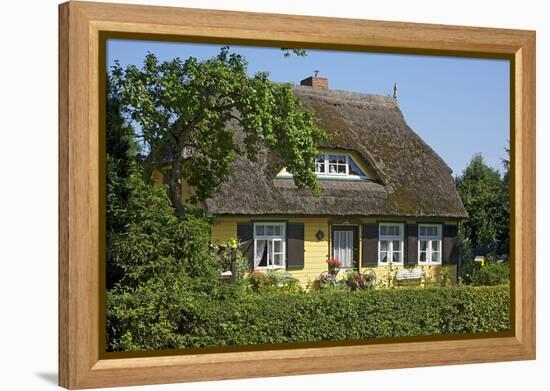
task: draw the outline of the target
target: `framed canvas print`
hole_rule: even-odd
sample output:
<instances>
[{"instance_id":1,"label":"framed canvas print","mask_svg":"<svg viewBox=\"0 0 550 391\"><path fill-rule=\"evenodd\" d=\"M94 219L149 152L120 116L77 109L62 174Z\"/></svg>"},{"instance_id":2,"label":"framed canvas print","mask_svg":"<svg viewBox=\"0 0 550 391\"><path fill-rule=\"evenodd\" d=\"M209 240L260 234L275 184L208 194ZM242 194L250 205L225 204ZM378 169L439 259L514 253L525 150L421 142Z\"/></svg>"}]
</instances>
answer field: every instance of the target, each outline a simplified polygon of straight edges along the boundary
<instances>
[{"instance_id":1,"label":"framed canvas print","mask_svg":"<svg viewBox=\"0 0 550 391\"><path fill-rule=\"evenodd\" d=\"M85 388L530 359L535 359L535 32L528 31L80 2L60 4L60 99L59 382L65 388Z\"/></svg>"}]
</instances>

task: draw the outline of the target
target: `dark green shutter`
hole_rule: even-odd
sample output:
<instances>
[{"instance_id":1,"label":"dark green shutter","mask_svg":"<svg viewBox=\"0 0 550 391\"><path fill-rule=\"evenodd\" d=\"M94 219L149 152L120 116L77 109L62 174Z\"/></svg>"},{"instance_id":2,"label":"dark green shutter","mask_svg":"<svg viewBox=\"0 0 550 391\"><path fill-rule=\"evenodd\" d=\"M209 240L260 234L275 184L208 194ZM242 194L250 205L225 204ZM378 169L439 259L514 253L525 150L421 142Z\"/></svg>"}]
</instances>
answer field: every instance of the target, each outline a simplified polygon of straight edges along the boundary
<instances>
[{"instance_id":1,"label":"dark green shutter","mask_svg":"<svg viewBox=\"0 0 550 391\"><path fill-rule=\"evenodd\" d=\"M287 225L287 269L304 269L304 223L292 223L288 222Z\"/></svg>"},{"instance_id":2,"label":"dark green shutter","mask_svg":"<svg viewBox=\"0 0 550 391\"><path fill-rule=\"evenodd\" d=\"M362 228L362 267L377 266L378 264L378 224L364 224Z\"/></svg>"},{"instance_id":3,"label":"dark green shutter","mask_svg":"<svg viewBox=\"0 0 550 391\"><path fill-rule=\"evenodd\" d=\"M442 262L444 265L457 264L458 258L457 236L458 234L458 225L443 225L443 253Z\"/></svg>"},{"instance_id":4,"label":"dark green shutter","mask_svg":"<svg viewBox=\"0 0 550 391\"><path fill-rule=\"evenodd\" d=\"M240 250L249 261L249 266L252 271L254 264L254 248L253 231L254 227L253 223L249 222L243 223L237 223L237 236L241 245Z\"/></svg>"},{"instance_id":5,"label":"dark green shutter","mask_svg":"<svg viewBox=\"0 0 550 391\"><path fill-rule=\"evenodd\" d=\"M414 224L406 224L406 265L411 266L415 266L418 262L418 225Z\"/></svg>"}]
</instances>

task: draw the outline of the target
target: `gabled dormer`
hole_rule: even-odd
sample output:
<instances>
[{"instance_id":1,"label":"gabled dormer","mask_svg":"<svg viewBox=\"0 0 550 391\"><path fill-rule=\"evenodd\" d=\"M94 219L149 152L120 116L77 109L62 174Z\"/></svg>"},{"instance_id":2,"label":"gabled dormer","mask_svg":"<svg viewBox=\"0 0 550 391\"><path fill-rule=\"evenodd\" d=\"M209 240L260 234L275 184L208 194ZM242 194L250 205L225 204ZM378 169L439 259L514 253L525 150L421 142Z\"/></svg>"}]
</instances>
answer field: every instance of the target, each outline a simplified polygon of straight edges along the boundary
<instances>
[{"instance_id":1,"label":"gabled dormer","mask_svg":"<svg viewBox=\"0 0 550 391\"><path fill-rule=\"evenodd\" d=\"M359 155L355 151L336 149L321 149L315 160L315 165L314 169L318 179L322 180L326 179L333 180L351 180L364 181L375 180L376 176L367 166ZM276 178L292 178L292 175L284 167L276 176Z\"/></svg>"}]
</instances>

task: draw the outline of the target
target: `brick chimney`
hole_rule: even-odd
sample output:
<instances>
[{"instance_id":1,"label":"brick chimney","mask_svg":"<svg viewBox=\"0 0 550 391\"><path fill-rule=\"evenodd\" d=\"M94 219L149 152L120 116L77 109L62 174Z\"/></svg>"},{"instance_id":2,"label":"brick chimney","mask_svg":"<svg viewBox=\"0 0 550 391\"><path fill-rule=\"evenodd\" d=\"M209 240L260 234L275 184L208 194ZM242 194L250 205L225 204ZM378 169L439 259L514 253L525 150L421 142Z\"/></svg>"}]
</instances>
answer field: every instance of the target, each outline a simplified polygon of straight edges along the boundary
<instances>
[{"instance_id":1,"label":"brick chimney","mask_svg":"<svg viewBox=\"0 0 550 391\"><path fill-rule=\"evenodd\" d=\"M324 89L328 89L328 78L318 77L318 71L315 71L315 76L312 76L302 80L299 85L305 86L309 86L315 88Z\"/></svg>"}]
</instances>

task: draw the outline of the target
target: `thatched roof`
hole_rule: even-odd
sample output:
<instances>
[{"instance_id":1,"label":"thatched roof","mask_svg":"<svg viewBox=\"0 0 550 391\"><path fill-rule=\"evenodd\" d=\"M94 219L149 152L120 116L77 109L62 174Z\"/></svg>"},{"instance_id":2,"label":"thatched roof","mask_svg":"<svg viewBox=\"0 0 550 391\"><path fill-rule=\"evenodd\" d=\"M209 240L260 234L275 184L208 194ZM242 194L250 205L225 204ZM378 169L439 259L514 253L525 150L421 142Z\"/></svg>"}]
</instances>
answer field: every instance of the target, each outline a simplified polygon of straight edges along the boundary
<instances>
[{"instance_id":1,"label":"thatched roof","mask_svg":"<svg viewBox=\"0 0 550 391\"><path fill-rule=\"evenodd\" d=\"M337 148L356 151L377 176L376 181L349 181L320 179L319 183L325 194L319 197L314 197L308 189L297 190L292 179L274 178L283 167L278 159L265 150L260 150L258 161L254 163L242 157L236 161L234 174L217 195L205 203L209 212L220 215L291 215L374 216L402 216L467 217L466 212L455 188L449 167L406 123L394 98L333 90L296 86L293 91L314 114L318 125L330 133L331 139L323 147Z\"/></svg>"}]
</instances>

